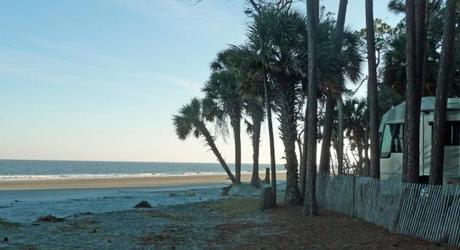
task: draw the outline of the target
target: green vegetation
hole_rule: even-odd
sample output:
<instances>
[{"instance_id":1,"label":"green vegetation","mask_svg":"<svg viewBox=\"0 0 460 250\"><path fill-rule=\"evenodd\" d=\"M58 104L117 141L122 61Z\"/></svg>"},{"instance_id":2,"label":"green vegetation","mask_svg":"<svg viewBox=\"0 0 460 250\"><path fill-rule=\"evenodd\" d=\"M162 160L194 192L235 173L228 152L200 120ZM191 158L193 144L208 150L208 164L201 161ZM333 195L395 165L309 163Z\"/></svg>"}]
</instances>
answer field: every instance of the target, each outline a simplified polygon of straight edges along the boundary
<instances>
[{"instance_id":1,"label":"green vegetation","mask_svg":"<svg viewBox=\"0 0 460 250\"><path fill-rule=\"evenodd\" d=\"M259 148L261 124L267 122L269 132L273 193L276 198L275 162L272 123L272 113L277 117L279 124L279 135L282 140L287 180L284 201L289 204L300 204L303 200L307 208L314 214L316 170L338 175L345 174L370 176L376 178L380 177L378 128L381 115L394 105L406 100L417 107L421 96L434 95L440 96L443 91L450 96L460 96L460 5L451 3L447 8L443 1L406 1L409 5L400 0L390 0L389 9L395 13L410 14L393 27L378 19L373 18L373 0L366 0L366 26L359 30L351 30L346 24L347 0L341 0L337 18L320 6L318 0L307 0L307 11L294 7L291 1L263 1L249 0L247 43L238 45L232 45L218 53L211 65L209 80L203 86L204 99L193 99L191 103L184 106L174 118L174 123L178 137L183 140L190 134L203 137L233 182L239 184L241 176L241 124L244 120L253 148L253 173L250 184L260 188L259 169ZM418 163L418 108L409 109L405 128L408 138L406 144L404 180L413 182L418 180L417 164L412 164L415 159ZM214 143L216 136L226 136L231 126L235 143L235 178ZM368 98L359 97L356 93L366 81L368 89ZM316 142L322 142L320 165L316 166ZM207 126L217 126L220 133L211 136ZM445 96L435 108L441 112L446 101ZM361 69L365 58L368 63L367 70ZM441 126L445 119L441 117L437 127ZM441 48L453 53L442 52ZM448 27L445 20L450 20Z\"/></svg>"}]
</instances>

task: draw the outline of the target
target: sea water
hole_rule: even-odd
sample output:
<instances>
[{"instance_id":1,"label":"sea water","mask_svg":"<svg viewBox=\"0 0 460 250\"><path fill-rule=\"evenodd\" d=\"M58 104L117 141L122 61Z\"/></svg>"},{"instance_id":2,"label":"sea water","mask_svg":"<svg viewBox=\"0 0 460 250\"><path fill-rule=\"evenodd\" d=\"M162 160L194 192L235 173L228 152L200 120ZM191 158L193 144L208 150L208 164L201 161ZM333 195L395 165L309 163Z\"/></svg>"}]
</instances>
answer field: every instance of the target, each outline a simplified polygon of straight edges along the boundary
<instances>
[{"instance_id":1,"label":"sea water","mask_svg":"<svg viewBox=\"0 0 460 250\"><path fill-rule=\"evenodd\" d=\"M40 216L50 214L61 217L69 216L80 213L95 213L117 211L129 209L142 200L146 200L154 207L206 201L221 199L222 188L226 184L205 184L195 185L141 188L89 188L26 190L0 190L0 218L15 222L33 222ZM49 161L27 160L0 160L0 182L7 182L25 180L70 179L91 178L115 178L149 176L179 176L202 175L219 175L225 173L219 164L209 163L171 163L149 162L103 162L81 161ZM252 169L252 164L242 164L242 173L250 173ZM260 170L265 169L268 165L260 164ZM284 170L283 166L278 166L279 170ZM234 172L234 165L229 166Z\"/></svg>"},{"instance_id":2,"label":"sea water","mask_svg":"<svg viewBox=\"0 0 460 250\"><path fill-rule=\"evenodd\" d=\"M158 176L181 176L204 175L226 175L221 165L217 163L185 163L163 162L120 162L86 161L57 161L35 160L0 160L0 181L30 180L47 179L63 179L112 178L135 177ZM252 164L242 164L242 173L251 173L252 169ZM261 171L270 166L267 164L260 164L259 168ZM284 170L284 166L277 166L278 171ZM230 169L234 172L234 165L229 164Z\"/></svg>"}]
</instances>

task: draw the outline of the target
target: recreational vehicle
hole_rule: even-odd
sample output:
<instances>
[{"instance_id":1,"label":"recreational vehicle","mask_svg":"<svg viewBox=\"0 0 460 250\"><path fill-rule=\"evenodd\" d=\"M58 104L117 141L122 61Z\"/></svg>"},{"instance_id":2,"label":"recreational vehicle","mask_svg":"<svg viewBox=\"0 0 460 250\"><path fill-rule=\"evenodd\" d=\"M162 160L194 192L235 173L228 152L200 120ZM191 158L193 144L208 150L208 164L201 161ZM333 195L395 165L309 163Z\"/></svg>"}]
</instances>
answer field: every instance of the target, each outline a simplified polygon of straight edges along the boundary
<instances>
[{"instance_id":1,"label":"recreational vehicle","mask_svg":"<svg viewBox=\"0 0 460 250\"><path fill-rule=\"evenodd\" d=\"M404 132L405 107L405 102L392 108L383 115L379 129L381 142L380 153L381 179L390 179L397 178L401 179L402 175ZM460 98L449 98L447 107L446 136L444 151L444 183L460 183ZM420 120L420 175L423 182L427 182L429 178L432 143L432 132L435 102L435 97L422 97Z\"/></svg>"}]
</instances>

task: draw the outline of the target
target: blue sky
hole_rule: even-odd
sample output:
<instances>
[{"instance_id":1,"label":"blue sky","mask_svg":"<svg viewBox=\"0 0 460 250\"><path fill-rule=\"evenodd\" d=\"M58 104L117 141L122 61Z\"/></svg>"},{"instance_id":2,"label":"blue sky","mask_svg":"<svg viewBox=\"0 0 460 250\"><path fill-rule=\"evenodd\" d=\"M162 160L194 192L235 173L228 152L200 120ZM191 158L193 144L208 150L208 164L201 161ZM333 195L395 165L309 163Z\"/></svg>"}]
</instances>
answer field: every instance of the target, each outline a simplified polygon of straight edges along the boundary
<instances>
[{"instance_id":1,"label":"blue sky","mask_svg":"<svg viewBox=\"0 0 460 250\"><path fill-rule=\"evenodd\" d=\"M204 148L201 141L191 138L184 142L175 137L171 119L179 107L195 96L201 96L200 87L209 74L209 65L217 51L224 49L228 44L238 44L244 42L247 19L243 12L246 5L242 0L204 0L195 6L191 0L59 0L21 1L8 0L0 2L0 158L19 159L170 161L215 162L215 157ZM355 28L364 27L364 0L350 0L346 25ZM386 1L375 1L375 15L394 25L399 19L387 11ZM232 141L229 137L227 141L219 140L218 144L227 160L233 162ZM250 142L244 137L243 162L251 162ZM328 11L336 12L338 1L322 1ZM264 138L262 144L262 162L269 161ZM282 147L278 140L278 154L280 159Z\"/></svg>"}]
</instances>

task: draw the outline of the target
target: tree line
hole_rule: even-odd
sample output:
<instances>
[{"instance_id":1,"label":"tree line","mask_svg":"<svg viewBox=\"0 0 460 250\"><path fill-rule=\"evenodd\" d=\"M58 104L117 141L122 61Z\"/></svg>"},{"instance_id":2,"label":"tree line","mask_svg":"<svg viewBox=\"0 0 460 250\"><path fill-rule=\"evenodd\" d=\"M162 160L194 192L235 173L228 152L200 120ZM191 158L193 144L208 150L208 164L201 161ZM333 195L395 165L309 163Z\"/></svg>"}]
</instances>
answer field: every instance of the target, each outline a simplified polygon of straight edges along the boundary
<instances>
[{"instance_id":1,"label":"tree line","mask_svg":"<svg viewBox=\"0 0 460 250\"><path fill-rule=\"evenodd\" d=\"M253 167L250 184L260 188L259 165L259 154L262 122L267 124L269 135L270 159L273 203L276 204L276 167L273 120L278 118L278 132L283 144L286 178L285 202L289 204L304 204L306 214L317 215L315 192L317 170L330 175L352 174L380 178L379 154L379 126L381 115L394 105L406 100L407 104L405 126L403 182L419 182L419 126L421 96L436 95L433 156L443 155L444 123L446 119L447 97L460 95L460 5L457 0L391 0L388 7L390 11L405 16L394 28L373 16L373 0L365 0L366 26L360 30L353 30L346 26L347 0L340 0L337 16L329 12L315 0L306 0L305 11L294 7L292 0L248 0L247 14L250 21L247 28L246 43L237 45L232 45L217 54L210 66L210 76L202 88L203 98L195 98L181 108L173 120L177 136L184 140L190 135L201 138L216 156L233 184L241 183L241 138L246 132L251 138L253 152ZM234 141L235 169L233 174L214 142L218 134L212 134L208 128L214 124L224 137L231 128ZM430 183L442 184L442 157L433 157ZM356 92L367 81L367 98L356 97ZM319 141L321 145L318 167L316 151ZM363 61L367 61L367 75L363 74Z\"/></svg>"}]
</instances>

